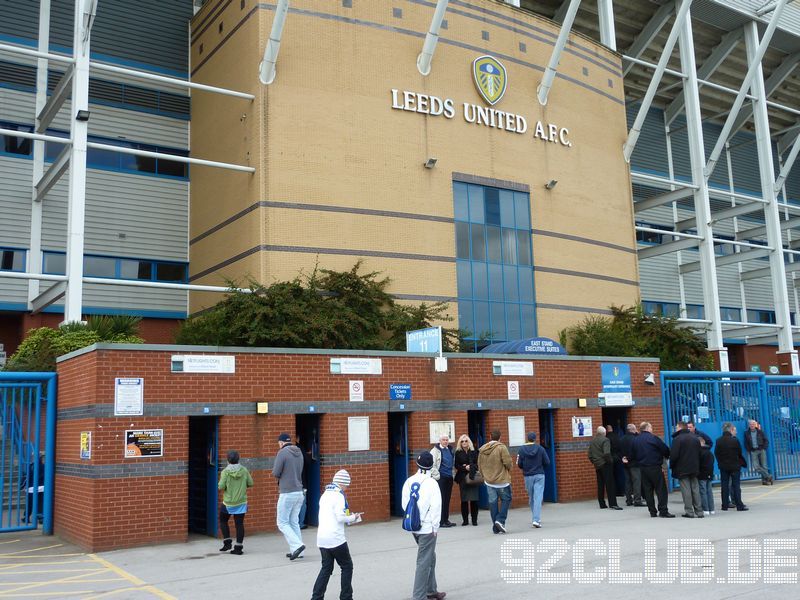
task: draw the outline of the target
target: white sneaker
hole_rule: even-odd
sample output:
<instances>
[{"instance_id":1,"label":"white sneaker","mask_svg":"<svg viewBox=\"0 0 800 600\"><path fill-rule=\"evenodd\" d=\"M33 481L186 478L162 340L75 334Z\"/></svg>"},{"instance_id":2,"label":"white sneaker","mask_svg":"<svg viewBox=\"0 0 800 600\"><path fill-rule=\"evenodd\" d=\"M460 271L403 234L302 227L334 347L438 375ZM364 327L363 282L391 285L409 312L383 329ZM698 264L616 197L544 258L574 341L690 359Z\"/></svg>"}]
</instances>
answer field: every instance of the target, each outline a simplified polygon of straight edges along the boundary
<instances>
[{"instance_id":1,"label":"white sneaker","mask_svg":"<svg viewBox=\"0 0 800 600\"><path fill-rule=\"evenodd\" d=\"M532 527L537 528L541 528L541 524L537 521L533 521L532 523Z\"/></svg>"},{"instance_id":2,"label":"white sneaker","mask_svg":"<svg viewBox=\"0 0 800 600\"><path fill-rule=\"evenodd\" d=\"M507 531L504 525L498 521L495 521L494 525L503 533L506 533Z\"/></svg>"},{"instance_id":3,"label":"white sneaker","mask_svg":"<svg viewBox=\"0 0 800 600\"><path fill-rule=\"evenodd\" d=\"M712 510L711 512L710 510L710 515L715 515L716 513L716 512Z\"/></svg>"},{"instance_id":4,"label":"white sneaker","mask_svg":"<svg viewBox=\"0 0 800 600\"><path fill-rule=\"evenodd\" d=\"M703 511L704 516L710 516L711 512L709 511Z\"/></svg>"}]
</instances>

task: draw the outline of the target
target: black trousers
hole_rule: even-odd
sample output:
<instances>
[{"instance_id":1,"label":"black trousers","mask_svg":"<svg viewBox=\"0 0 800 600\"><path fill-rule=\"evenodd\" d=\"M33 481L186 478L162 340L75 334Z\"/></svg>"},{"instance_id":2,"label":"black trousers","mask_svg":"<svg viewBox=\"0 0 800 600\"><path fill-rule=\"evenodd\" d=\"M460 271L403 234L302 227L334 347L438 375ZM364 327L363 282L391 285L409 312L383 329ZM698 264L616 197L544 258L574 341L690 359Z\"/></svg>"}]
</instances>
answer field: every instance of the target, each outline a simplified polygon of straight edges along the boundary
<instances>
[{"instance_id":1,"label":"black trousers","mask_svg":"<svg viewBox=\"0 0 800 600\"><path fill-rule=\"evenodd\" d=\"M732 502L738 509L744 506L741 496L741 486L740 482L741 476L741 472L739 468L734 471L720 469L721 491L722 508L730 506Z\"/></svg>"},{"instance_id":2,"label":"black trousers","mask_svg":"<svg viewBox=\"0 0 800 600\"><path fill-rule=\"evenodd\" d=\"M441 511L441 516L440 525L449 522L449 511L453 485L454 481L452 477L446 477L442 476L438 481L441 493L442 504Z\"/></svg>"},{"instance_id":3,"label":"black trousers","mask_svg":"<svg viewBox=\"0 0 800 600\"><path fill-rule=\"evenodd\" d=\"M231 539L230 529L229 528L229 517L233 516L236 532L236 545L242 545L245 533L244 523L245 513L230 515L227 510L227 508L224 504L220 506L219 517L219 526L224 539Z\"/></svg>"},{"instance_id":4,"label":"black trousers","mask_svg":"<svg viewBox=\"0 0 800 600\"><path fill-rule=\"evenodd\" d=\"M597 496L600 507L606 507L604 496L604 492L607 494L609 506L617 506L616 494L614 478L613 464L605 464L602 468L595 468L597 481Z\"/></svg>"},{"instance_id":5,"label":"black trousers","mask_svg":"<svg viewBox=\"0 0 800 600\"><path fill-rule=\"evenodd\" d=\"M479 509L479 501L461 501L461 508L462 522L467 523L470 516L473 524L477 524L477 520Z\"/></svg>"},{"instance_id":6,"label":"black trousers","mask_svg":"<svg viewBox=\"0 0 800 600\"><path fill-rule=\"evenodd\" d=\"M667 491L661 466L640 466L642 485L642 491L650 513L651 515L668 513L668 506ZM657 509L655 501L657 498Z\"/></svg>"},{"instance_id":7,"label":"black trousers","mask_svg":"<svg viewBox=\"0 0 800 600\"><path fill-rule=\"evenodd\" d=\"M322 566L314 585L311 600L323 600L329 580L333 572L334 559L341 569L341 585L340 600L353 600L352 578L353 572L353 564L347 543L345 543L335 548L320 548Z\"/></svg>"}]
</instances>

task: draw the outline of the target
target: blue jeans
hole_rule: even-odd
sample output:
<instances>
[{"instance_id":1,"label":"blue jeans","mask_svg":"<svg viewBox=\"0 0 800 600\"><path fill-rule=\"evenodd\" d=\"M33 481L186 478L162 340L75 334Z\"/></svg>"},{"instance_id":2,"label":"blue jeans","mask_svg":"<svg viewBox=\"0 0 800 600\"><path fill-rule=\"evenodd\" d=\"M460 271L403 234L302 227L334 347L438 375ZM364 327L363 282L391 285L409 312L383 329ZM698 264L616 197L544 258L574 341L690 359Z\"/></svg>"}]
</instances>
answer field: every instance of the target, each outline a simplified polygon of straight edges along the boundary
<instances>
[{"instance_id":1,"label":"blue jeans","mask_svg":"<svg viewBox=\"0 0 800 600\"><path fill-rule=\"evenodd\" d=\"M303 491L296 492L284 493L279 494L277 509L277 524L278 528L284 536L289 546L291 552L293 552L303 544L298 522L299 518L300 509L304 499Z\"/></svg>"},{"instance_id":2,"label":"blue jeans","mask_svg":"<svg viewBox=\"0 0 800 600\"><path fill-rule=\"evenodd\" d=\"M532 521L538 523L541 521L541 511L545 482L545 478L544 474L536 474L538 475L525 476L524 480L529 499L529 504L531 509Z\"/></svg>"},{"instance_id":3,"label":"blue jeans","mask_svg":"<svg viewBox=\"0 0 800 600\"><path fill-rule=\"evenodd\" d=\"M298 520L300 528L307 524L306 523L307 501L307 494L304 490L303 495L303 502L302 502Z\"/></svg>"},{"instance_id":4,"label":"blue jeans","mask_svg":"<svg viewBox=\"0 0 800 600\"><path fill-rule=\"evenodd\" d=\"M495 521L499 521L501 524L505 525L506 520L512 497L511 488L510 484L502 488L496 488L486 485L492 523L493 526ZM500 507L497 506L499 501Z\"/></svg>"},{"instance_id":5,"label":"blue jeans","mask_svg":"<svg viewBox=\"0 0 800 600\"><path fill-rule=\"evenodd\" d=\"M714 511L715 509L713 497L713 488L711 480L699 480L700 495L702 507L704 511Z\"/></svg>"}]
</instances>

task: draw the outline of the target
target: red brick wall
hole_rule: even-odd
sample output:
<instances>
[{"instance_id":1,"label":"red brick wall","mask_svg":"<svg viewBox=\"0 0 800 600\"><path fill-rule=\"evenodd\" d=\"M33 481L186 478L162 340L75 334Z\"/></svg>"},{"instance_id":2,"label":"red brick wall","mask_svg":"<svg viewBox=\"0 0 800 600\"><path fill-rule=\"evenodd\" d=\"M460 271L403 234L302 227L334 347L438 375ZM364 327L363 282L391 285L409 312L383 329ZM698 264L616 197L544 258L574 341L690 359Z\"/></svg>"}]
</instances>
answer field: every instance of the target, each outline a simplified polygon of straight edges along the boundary
<instances>
[{"instance_id":1,"label":"red brick wall","mask_svg":"<svg viewBox=\"0 0 800 600\"><path fill-rule=\"evenodd\" d=\"M338 354L237 353L235 374L179 374L170 372L171 351L101 349L58 363L59 378L56 501L56 529L59 534L93 551L165 541L185 540L187 536L187 475L134 476L118 478L84 476L88 469L161 463L170 468L187 459L189 415L218 414L220 463L229 449L237 448L244 460L268 461L278 450L276 439L280 432L295 433L296 414L308 414L310 404L320 416L321 481L324 486L339 468L349 469L353 483L347 495L353 510L366 512L370 521L390 518L389 460L362 465L358 453L348 454L347 416L370 416L370 452L388 451L389 383L411 383L413 399L405 402L408 413L408 445L411 452L430 447L429 420L454 420L457 435L468 432L467 410L476 408L479 401L486 412L486 433L496 428L502 432L501 441L508 443L508 416L525 416L525 430L539 431L538 410L549 402L555 410L554 430L557 447L557 481L560 502L593 497L595 491L594 472L585 455L589 440L576 441L571 434L571 416L593 416L593 425L600 425L601 415L596 399L601 388L600 361L572 360L536 360L534 377L492 375L492 359L475 356L449 357L447 373L435 373L432 359L395 354L382 357L383 375L331 375L330 358ZM249 493L248 532L275 530L278 485L268 470L258 468L253 471L255 486ZM144 377L145 417L113 417L114 377ZM123 453L125 429L164 428L164 457L125 460ZM658 371L657 363L630 362L634 398L658 402L659 388L643 384L644 374ZM257 400L270 402L270 414L225 415L227 403L252 403L253 414ZM657 432L662 430L660 406L631 408L629 421L651 420ZM164 408L176 403L192 403L193 409L170 416L148 416L148 407ZM514 506L525 506L527 501L520 469L513 469ZM80 431L93 431L92 460L79 459ZM349 403L348 380L364 381L365 402ZM510 379L520 382L520 409L508 406L507 383ZM436 410L424 401L460 402L458 410ZM450 513L458 516L460 499L458 489L453 490ZM348 413L332 412L325 404L345 401ZM577 409L578 398L588 398L590 408ZM296 403L286 414L279 414L285 402ZM334 456L345 457L346 464L329 464ZM367 410L371 403L381 403L377 410ZM98 410L88 416L75 410ZM393 411L399 408L399 402L391 401ZM75 475L77 466L84 477Z\"/></svg>"}]
</instances>

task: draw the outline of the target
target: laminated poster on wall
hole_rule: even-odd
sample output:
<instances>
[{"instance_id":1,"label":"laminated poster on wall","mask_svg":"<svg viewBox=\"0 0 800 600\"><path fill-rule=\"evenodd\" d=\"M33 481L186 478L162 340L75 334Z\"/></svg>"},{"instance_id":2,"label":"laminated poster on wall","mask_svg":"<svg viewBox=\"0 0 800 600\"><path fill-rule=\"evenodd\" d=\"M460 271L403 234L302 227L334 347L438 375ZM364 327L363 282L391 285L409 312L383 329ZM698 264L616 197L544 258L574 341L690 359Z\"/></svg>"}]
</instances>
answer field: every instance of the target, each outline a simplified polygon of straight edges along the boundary
<instances>
[{"instance_id":1,"label":"laminated poster on wall","mask_svg":"<svg viewBox=\"0 0 800 600\"><path fill-rule=\"evenodd\" d=\"M579 438L588 437L592 436L592 417L578 417L572 416L572 437Z\"/></svg>"},{"instance_id":2,"label":"laminated poster on wall","mask_svg":"<svg viewBox=\"0 0 800 600\"><path fill-rule=\"evenodd\" d=\"M144 429L142 430L126 430L125 435L125 450L124 454L125 458L163 457L163 429Z\"/></svg>"},{"instance_id":3,"label":"laminated poster on wall","mask_svg":"<svg viewBox=\"0 0 800 600\"><path fill-rule=\"evenodd\" d=\"M85 460L91 459L91 445L92 431L82 431L80 435L80 458Z\"/></svg>"},{"instance_id":4,"label":"laminated poster on wall","mask_svg":"<svg viewBox=\"0 0 800 600\"><path fill-rule=\"evenodd\" d=\"M119 377L115 379L115 391L114 416L138 416L143 415L143 378L131 377Z\"/></svg>"}]
</instances>

